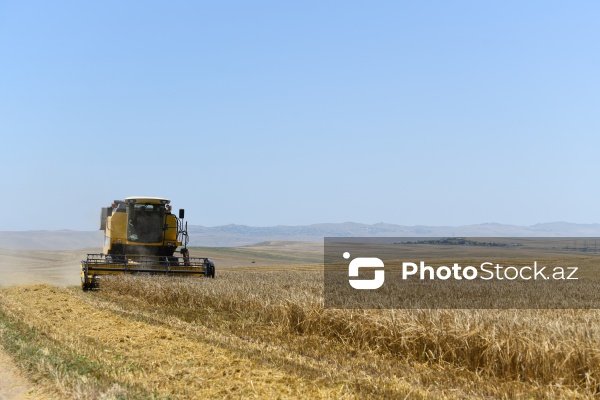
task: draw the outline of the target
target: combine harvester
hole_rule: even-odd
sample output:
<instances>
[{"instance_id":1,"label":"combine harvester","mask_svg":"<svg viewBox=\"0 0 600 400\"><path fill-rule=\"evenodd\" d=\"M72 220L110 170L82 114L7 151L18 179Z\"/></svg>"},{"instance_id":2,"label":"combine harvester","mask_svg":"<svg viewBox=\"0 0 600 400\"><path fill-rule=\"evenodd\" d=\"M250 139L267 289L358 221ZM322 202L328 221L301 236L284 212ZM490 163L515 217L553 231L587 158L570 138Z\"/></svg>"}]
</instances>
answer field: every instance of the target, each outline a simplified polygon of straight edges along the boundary
<instances>
[{"instance_id":1,"label":"combine harvester","mask_svg":"<svg viewBox=\"0 0 600 400\"><path fill-rule=\"evenodd\" d=\"M162 198L148 197L129 197L124 200L115 200L112 206L101 209L101 228L105 233L103 254L88 254L86 259L81 263L81 283L83 291L99 287L99 278L104 275L145 273L178 276L198 276L215 278L215 265L209 258L189 257L188 244L187 223L183 224L184 210L180 209L178 219L171 211L170 200ZM183 245L180 251L181 256L174 256L176 248Z\"/></svg>"}]
</instances>

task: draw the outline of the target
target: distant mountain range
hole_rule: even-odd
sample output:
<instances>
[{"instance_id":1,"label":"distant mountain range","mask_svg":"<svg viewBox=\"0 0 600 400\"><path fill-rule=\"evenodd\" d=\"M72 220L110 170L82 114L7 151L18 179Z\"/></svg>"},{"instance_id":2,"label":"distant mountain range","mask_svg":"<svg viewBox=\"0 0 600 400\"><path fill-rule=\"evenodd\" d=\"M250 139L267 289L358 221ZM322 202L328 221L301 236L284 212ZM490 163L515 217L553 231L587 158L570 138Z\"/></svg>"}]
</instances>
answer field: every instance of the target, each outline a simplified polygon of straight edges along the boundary
<instances>
[{"instance_id":1,"label":"distant mountain range","mask_svg":"<svg viewBox=\"0 0 600 400\"><path fill-rule=\"evenodd\" d=\"M547 236L600 237L600 224L577 224L565 222L557 222L536 224L531 226L519 226L494 223L487 223L454 227L444 226L409 226L381 223L371 225L349 222L344 223L327 223L299 226L254 227L234 224L214 227L188 226L191 246L237 246L253 244L258 242L274 240L303 241L321 241L325 237L363 236L402 237L418 236L453 237L457 236L510 237L542 237Z\"/></svg>"},{"instance_id":2,"label":"distant mountain range","mask_svg":"<svg viewBox=\"0 0 600 400\"><path fill-rule=\"evenodd\" d=\"M347 222L345 223L327 223L299 226L289 226L255 227L235 224L212 227L193 225L187 227L190 238L189 246L220 246L224 247L249 245L265 241L321 241L328 236L355 236L388 236L409 237L413 236L454 237L459 236L470 237L541 237L545 236L600 237L600 224L579 224L564 222L541 223L529 226L521 226L487 223L454 227L442 226L409 226L381 223L371 225ZM103 231L81 231L59 230L57 231L34 231L0 232L0 248L31 250L69 250L89 248L101 248L103 241Z\"/></svg>"}]
</instances>

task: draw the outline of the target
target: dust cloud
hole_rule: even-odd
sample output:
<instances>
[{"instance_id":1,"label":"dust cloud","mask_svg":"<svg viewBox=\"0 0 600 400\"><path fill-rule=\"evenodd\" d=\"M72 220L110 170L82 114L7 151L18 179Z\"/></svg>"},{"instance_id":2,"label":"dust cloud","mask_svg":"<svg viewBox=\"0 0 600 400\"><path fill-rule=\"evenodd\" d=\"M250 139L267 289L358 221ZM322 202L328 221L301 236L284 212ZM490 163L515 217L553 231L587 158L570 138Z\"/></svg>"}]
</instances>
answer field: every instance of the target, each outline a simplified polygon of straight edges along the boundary
<instances>
[{"instance_id":1,"label":"dust cloud","mask_svg":"<svg viewBox=\"0 0 600 400\"><path fill-rule=\"evenodd\" d=\"M80 284L80 268L81 260L85 259L88 253L100 253L101 249L91 249L56 251L26 250L18 250L0 249L0 287L39 283L44 283L56 286L71 286Z\"/></svg>"}]
</instances>

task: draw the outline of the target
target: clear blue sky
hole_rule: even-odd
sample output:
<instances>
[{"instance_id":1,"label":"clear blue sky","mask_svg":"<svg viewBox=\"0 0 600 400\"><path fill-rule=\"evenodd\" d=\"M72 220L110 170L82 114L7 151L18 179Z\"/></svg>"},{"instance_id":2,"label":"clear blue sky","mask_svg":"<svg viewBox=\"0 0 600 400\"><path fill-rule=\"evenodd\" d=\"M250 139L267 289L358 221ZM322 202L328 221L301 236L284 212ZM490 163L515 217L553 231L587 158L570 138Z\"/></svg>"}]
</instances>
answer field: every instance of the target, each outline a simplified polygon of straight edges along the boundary
<instances>
[{"instance_id":1,"label":"clear blue sky","mask_svg":"<svg viewBox=\"0 0 600 400\"><path fill-rule=\"evenodd\" d=\"M5 213L0 220L0 230L58 229L97 230L101 208L120 198L135 195L169 197L175 208L185 207L189 223L211 226L231 223L268 226L352 221L367 223L385 222L412 225L456 225L490 222L525 225L559 220L583 223L600 222L600 49L599 1L376 1L169 1L23 1L0 1L0 178Z\"/></svg>"}]
</instances>

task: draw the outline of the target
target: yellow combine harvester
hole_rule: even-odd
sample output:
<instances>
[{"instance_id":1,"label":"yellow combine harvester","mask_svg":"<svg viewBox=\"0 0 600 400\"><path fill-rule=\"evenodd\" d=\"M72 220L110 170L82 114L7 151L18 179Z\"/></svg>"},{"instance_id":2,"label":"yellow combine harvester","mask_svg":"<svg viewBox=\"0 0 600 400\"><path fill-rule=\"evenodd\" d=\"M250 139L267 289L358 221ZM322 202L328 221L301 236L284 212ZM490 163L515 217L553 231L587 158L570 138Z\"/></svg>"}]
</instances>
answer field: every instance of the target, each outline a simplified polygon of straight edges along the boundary
<instances>
[{"instance_id":1,"label":"yellow combine harvester","mask_svg":"<svg viewBox=\"0 0 600 400\"><path fill-rule=\"evenodd\" d=\"M189 257L188 244L187 223L183 224L184 210L179 209L179 218L171 213L170 200L156 197L129 197L124 200L115 200L112 205L101 209L101 228L105 233L103 254L88 254L86 259L81 263L81 282L83 291L98 287L98 280L102 275L119 274L134 274L141 273L186 276L201 276L215 278L215 265L209 258ZM177 248L183 245L178 256L174 255Z\"/></svg>"}]
</instances>

